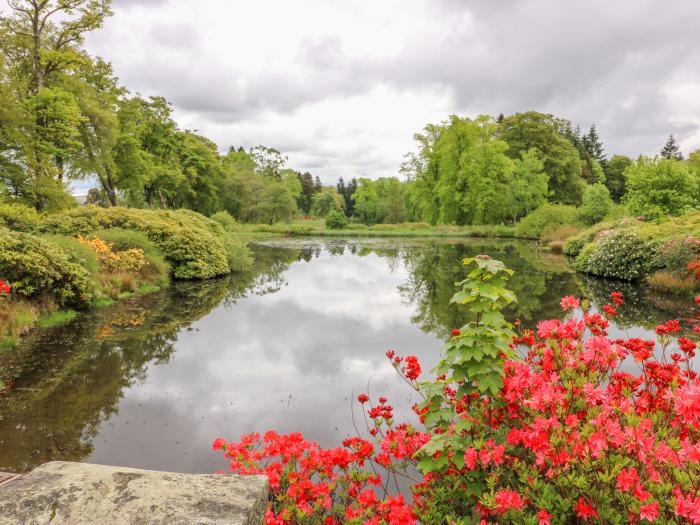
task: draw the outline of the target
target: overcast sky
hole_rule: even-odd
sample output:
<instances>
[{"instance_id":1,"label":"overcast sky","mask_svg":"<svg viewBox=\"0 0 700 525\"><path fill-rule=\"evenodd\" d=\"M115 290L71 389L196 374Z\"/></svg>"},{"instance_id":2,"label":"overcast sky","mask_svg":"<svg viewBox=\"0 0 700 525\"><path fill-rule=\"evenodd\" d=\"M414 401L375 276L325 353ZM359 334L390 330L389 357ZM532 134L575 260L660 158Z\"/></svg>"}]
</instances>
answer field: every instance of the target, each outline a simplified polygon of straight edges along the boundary
<instances>
[{"instance_id":1,"label":"overcast sky","mask_svg":"<svg viewBox=\"0 0 700 525\"><path fill-rule=\"evenodd\" d=\"M567 1L553 0L279 0L114 0L115 15L88 42L89 51L111 61L123 84L142 95L163 95L174 104L178 123L214 139L221 148L266 144L288 154L290 167L313 172L329 183L341 176L395 176L404 154L413 149L412 135L429 122L439 122L451 114L467 115L509 113L533 109L555 113L586 129L595 121L609 154L656 154L670 132L677 136L685 153L700 147L700 2L693 0L658 1L644 0Z\"/></svg>"}]
</instances>

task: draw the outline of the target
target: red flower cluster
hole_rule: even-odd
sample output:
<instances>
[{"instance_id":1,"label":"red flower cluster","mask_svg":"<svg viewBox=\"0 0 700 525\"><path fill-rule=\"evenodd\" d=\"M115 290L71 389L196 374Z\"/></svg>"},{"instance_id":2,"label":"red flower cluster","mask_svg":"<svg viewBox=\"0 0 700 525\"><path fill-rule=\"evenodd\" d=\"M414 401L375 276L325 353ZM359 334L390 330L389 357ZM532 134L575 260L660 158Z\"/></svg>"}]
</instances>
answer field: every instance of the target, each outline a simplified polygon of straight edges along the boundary
<instances>
[{"instance_id":1,"label":"red flower cluster","mask_svg":"<svg viewBox=\"0 0 700 525\"><path fill-rule=\"evenodd\" d=\"M421 367L416 356L408 356L404 359L406 364L403 370L404 375L407 379L416 381L422 372Z\"/></svg>"},{"instance_id":2,"label":"red flower cluster","mask_svg":"<svg viewBox=\"0 0 700 525\"><path fill-rule=\"evenodd\" d=\"M4 295L8 295L10 294L12 289L10 285L4 281L0 280L0 296Z\"/></svg>"}]
</instances>

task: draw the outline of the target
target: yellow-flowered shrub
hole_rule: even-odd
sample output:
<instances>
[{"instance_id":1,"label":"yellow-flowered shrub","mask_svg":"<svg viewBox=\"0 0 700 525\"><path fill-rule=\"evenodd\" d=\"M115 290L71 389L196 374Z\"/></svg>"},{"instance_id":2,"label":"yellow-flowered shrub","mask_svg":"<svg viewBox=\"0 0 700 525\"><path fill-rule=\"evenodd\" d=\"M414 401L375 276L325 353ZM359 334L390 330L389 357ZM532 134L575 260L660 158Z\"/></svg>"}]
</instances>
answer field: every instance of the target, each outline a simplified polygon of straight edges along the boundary
<instances>
[{"instance_id":1,"label":"yellow-flowered shrub","mask_svg":"<svg viewBox=\"0 0 700 525\"><path fill-rule=\"evenodd\" d=\"M113 251L112 246L98 237L86 238L78 235L79 242L88 247L96 253L100 262L101 267L109 272L130 272L137 273L141 271L146 264L145 254L143 250L139 248L131 248L120 251Z\"/></svg>"}]
</instances>

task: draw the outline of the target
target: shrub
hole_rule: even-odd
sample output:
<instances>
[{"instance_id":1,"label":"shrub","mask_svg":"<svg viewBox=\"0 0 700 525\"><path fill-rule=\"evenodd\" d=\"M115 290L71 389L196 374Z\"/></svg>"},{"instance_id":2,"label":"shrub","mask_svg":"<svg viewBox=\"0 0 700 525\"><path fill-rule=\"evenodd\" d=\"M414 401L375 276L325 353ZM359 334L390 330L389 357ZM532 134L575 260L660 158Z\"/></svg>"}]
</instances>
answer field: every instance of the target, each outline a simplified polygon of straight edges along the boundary
<instances>
[{"instance_id":1,"label":"shrub","mask_svg":"<svg viewBox=\"0 0 700 525\"><path fill-rule=\"evenodd\" d=\"M542 235L555 230L564 226L575 226L580 224L577 208L573 206L554 204L545 204L522 219L515 225L515 232L517 236L528 238L540 238Z\"/></svg>"},{"instance_id":2,"label":"shrub","mask_svg":"<svg viewBox=\"0 0 700 525\"><path fill-rule=\"evenodd\" d=\"M339 210L332 210L325 216L325 224L326 228L331 229L343 229L347 224L347 218L343 212Z\"/></svg>"},{"instance_id":3,"label":"shrub","mask_svg":"<svg viewBox=\"0 0 700 525\"><path fill-rule=\"evenodd\" d=\"M100 238L93 236L86 238L79 236L78 241L96 253L102 270L111 273L137 273L141 271L146 264L144 253L140 248L131 248L121 251L114 251L110 245Z\"/></svg>"},{"instance_id":4,"label":"shrub","mask_svg":"<svg viewBox=\"0 0 700 525\"><path fill-rule=\"evenodd\" d=\"M0 274L10 282L14 293L29 298L37 299L43 297L50 297L62 306L84 307L92 302L95 290L88 271L83 265L77 262L55 243L34 235L16 232L0 227Z\"/></svg>"},{"instance_id":5,"label":"shrub","mask_svg":"<svg viewBox=\"0 0 700 525\"><path fill-rule=\"evenodd\" d=\"M58 246L67 254L71 261L82 266L93 276L98 274L100 267L97 254L89 247L80 242L77 238L59 235L46 234L41 236L43 238Z\"/></svg>"},{"instance_id":6,"label":"shrub","mask_svg":"<svg viewBox=\"0 0 700 525\"><path fill-rule=\"evenodd\" d=\"M307 235L314 230L313 224L290 224L286 233L293 236Z\"/></svg>"},{"instance_id":7,"label":"shrub","mask_svg":"<svg viewBox=\"0 0 700 525\"><path fill-rule=\"evenodd\" d=\"M672 240L667 242L658 248L653 261L655 267L664 269L678 277L686 277L688 274L688 265L695 261L700 254L700 239L692 237L688 237L684 239Z\"/></svg>"},{"instance_id":8,"label":"shrub","mask_svg":"<svg viewBox=\"0 0 700 525\"><path fill-rule=\"evenodd\" d=\"M567 225L545 232L540 238L540 240L546 243L557 242L563 242L572 237L577 235L581 232L581 228L579 226L571 225Z\"/></svg>"},{"instance_id":9,"label":"shrub","mask_svg":"<svg viewBox=\"0 0 700 525\"><path fill-rule=\"evenodd\" d=\"M228 273L229 269L223 235L223 229L220 224L197 213L187 210L166 211L131 209L118 207L106 208L91 206L85 206L80 208L48 216L39 226L40 231L76 235L87 235L97 230L117 228L140 231L157 246L161 254L172 266L174 277L180 279L205 279Z\"/></svg>"},{"instance_id":10,"label":"shrub","mask_svg":"<svg viewBox=\"0 0 700 525\"><path fill-rule=\"evenodd\" d=\"M579 255L583 248L595 238L596 232L592 230L586 230L570 237L564 242L563 249L564 254L574 257Z\"/></svg>"},{"instance_id":11,"label":"shrub","mask_svg":"<svg viewBox=\"0 0 700 525\"><path fill-rule=\"evenodd\" d=\"M607 216L609 212L613 209L614 205L607 187L601 183L591 185L587 186L583 194L582 204L579 210L579 220L585 224L591 225L600 221Z\"/></svg>"},{"instance_id":12,"label":"shrub","mask_svg":"<svg viewBox=\"0 0 700 525\"><path fill-rule=\"evenodd\" d=\"M0 205L0 224L4 225L13 230L28 232L32 231L39 222L39 215L35 209L18 203L6 203Z\"/></svg>"},{"instance_id":13,"label":"shrub","mask_svg":"<svg viewBox=\"0 0 700 525\"><path fill-rule=\"evenodd\" d=\"M220 211L213 214L210 218L218 223L222 226L224 230L229 232L236 231L238 224L236 220L229 212L225 211Z\"/></svg>"},{"instance_id":14,"label":"shrub","mask_svg":"<svg viewBox=\"0 0 700 525\"><path fill-rule=\"evenodd\" d=\"M253 257L245 242L238 240L231 234L227 232L224 235L224 244L226 251L228 264L231 271L236 272L244 271L250 268L253 262Z\"/></svg>"},{"instance_id":15,"label":"shrub","mask_svg":"<svg viewBox=\"0 0 700 525\"><path fill-rule=\"evenodd\" d=\"M625 280L636 280L644 277L654 269L654 263L655 253L658 243L643 237L633 228L622 228L599 234L598 238L583 249L576 259L576 268L580 271L602 277L607 277Z\"/></svg>"},{"instance_id":16,"label":"shrub","mask_svg":"<svg viewBox=\"0 0 700 525\"><path fill-rule=\"evenodd\" d=\"M156 245L152 242L142 233L137 231L114 228L112 229L96 231L92 234L108 243L113 251L118 252L134 249L141 250L145 259L146 264L141 271L141 275L149 281L165 281L170 272L170 266L160 253Z\"/></svg>"}]
</instances>

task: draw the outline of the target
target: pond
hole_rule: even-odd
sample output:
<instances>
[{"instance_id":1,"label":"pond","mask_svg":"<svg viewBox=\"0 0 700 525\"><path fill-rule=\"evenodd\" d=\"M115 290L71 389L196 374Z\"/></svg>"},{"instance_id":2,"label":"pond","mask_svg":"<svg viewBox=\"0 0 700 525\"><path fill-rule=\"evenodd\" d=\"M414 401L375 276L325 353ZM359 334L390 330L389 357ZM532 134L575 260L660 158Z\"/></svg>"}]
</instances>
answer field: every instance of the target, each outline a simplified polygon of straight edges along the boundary
<instances>
[{"instance_id":1,"label":"pond","mask_svg":"<svg viewBox=\"0 0 700 525\"><path fill-rule=\"evenodd\" d=\"M214 438L236 439L243 433L273 429L283 432L298 431L326 446L339 444L344 437L355 434L350 402L361 392L389 396L399 417L409 417L410 393L383 356L388 349L419 356L426 370L436 363L442 345L452 328L461 326L468 317L463 308L448 303L464 273L460 260L483 252L503 261L516 272L510 284L520 300L507 314L532 327L538 320L560 316L559 300L566 294L590 297L594 305L602 306L611 291L621 290L627 297L611 336L650 336L657 322L681 316L686 305L642 288L617 282L590 279L573 272L565 258L538 249L535 243L516 241L454 240L270 240L255 241L255 269L242 275L207 282L177 283L162 292L130 299L107 308L82 314L68 325L34 333L17 348L0 354L0 378L11 385L0 398L0 470L22 472L52 460L82 461L160 470L209 473L225 467L220 457L210 450Z\"/></svg>"}]
</instances>

